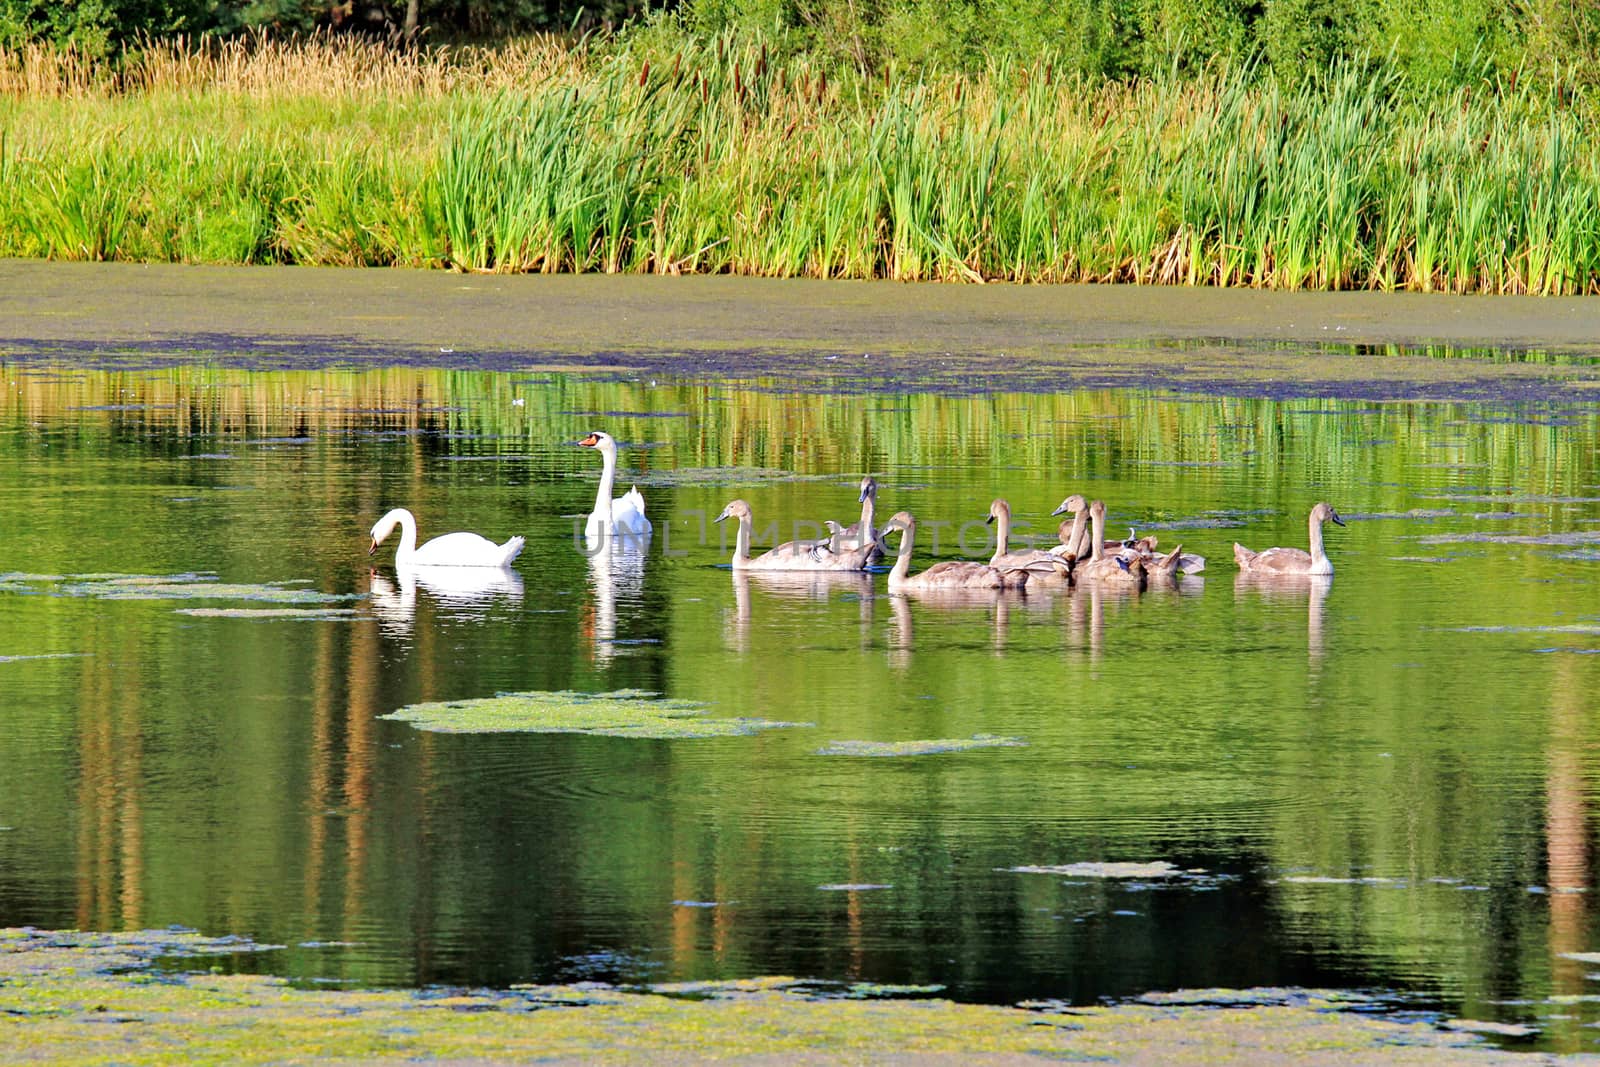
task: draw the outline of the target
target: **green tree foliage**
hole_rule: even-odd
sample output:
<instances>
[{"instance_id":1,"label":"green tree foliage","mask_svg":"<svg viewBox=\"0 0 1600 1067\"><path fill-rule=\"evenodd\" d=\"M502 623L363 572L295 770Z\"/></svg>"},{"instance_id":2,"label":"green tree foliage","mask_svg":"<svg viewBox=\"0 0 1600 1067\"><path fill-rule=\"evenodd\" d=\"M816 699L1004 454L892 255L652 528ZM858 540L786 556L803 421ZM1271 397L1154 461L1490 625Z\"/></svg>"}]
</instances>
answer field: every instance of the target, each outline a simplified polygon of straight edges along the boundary
<instances>
[{"instance_id":1,"label":"green tree foliage","mask_svg":"<svg viewBox=\"0 0 1600 1067\"><path fill-rule=\"evenodd\" d=\"M63 46L70 45L91 54L106 54L117 44L136 34L163 35L200 32L215 24L214 5L206 0L79 0L70 3L59 0L0 0L0 46L28 41L44 41Z\"/></svg>"},{"instance_id":2,"label":"green tree foliage","mask_svg":"<svg viewBox=\"0 0 1600 1067\"><path fill-rule=\"evenodd\" d=\"M102 56L144 38L177 35L225 34L251 30L298 32L327 29L397 37L404 29L410 0L75 0L0 0L0 48L34 40L72 47L91 56ZM662 7L668 0L415 0L418 29L431 36L447 38L485 38L537 31L602 28L614 30L654 8Z\"/></svg>"},{"instance_id":3,"label":"green tree foliage","mask_svg":"<svg viewBox=\"0 0 1600 1067\"><path fill-rule=\"evenodd\" d=\"M801 49L847 61L869 71L892 63L974 71L999 58L1030 60L1046 55L1062 69L1089 77L1132 77L1191 72L1219 58L1262 57L1267 70L1292 86L1353 58L1388 59L1412 83L1451 87L1481 80L1487 73L1556 66L1600 84L1600 0L1307 0L684 0L684 24L693 32L760 31Z\"/></svg>"}]
</instances>

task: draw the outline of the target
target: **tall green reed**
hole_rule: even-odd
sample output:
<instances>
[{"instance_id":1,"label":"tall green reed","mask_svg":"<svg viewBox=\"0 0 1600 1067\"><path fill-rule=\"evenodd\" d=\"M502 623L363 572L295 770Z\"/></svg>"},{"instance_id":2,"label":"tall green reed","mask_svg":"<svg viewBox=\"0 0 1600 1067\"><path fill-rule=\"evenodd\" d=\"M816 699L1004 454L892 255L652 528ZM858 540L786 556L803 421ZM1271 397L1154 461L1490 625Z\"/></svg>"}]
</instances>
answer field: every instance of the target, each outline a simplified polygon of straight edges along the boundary
<instances>
[{"instance_id":1,"label":"tall green reed","mask_svg":"<svg viewBox=\"0 0 1600 1067\"><path fill-rule=\"evenodd\" d=\"M840 84L806 58L775 59L760 39L727 35L634 53L625 49L530 61L523 84L426 64L384 74L377 55L270 51L260 60L269 70L300 72L277 92L240 51L206 63L165 55L129 91L0 97L0 253L28 256L430 266L469 271L726 272L786 276L961 280L1088 281L1337 289L1567 293L1600 289L1600 144L1581 113L1545 82L1416 97L1397 78L1350 66L1289 89L1245 65L1124 86L1054 78L1050 66L998 65L983 76L928 80L896 73ZM332 72L325 91L309 73L321 62ZM392 94L358 92L364 78Z\"/></svg>"}]
</instances>

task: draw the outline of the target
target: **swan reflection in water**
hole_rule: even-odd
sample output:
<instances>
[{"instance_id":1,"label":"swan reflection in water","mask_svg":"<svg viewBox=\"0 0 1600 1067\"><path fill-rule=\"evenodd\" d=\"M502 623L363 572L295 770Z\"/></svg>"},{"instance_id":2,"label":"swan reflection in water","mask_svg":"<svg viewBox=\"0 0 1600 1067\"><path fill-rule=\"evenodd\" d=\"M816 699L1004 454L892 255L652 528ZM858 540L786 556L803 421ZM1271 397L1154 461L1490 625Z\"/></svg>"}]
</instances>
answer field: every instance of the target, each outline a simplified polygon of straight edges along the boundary
<instances>
[{"instance_id":1,"label":"swan reflection in water","mask_svg":"<svg viewBox=\"0 0 1600 1067\"><path fill-rule=\"evenodd\" d=\"M1011 612L1048 605L1048 598L1038 597L1029 600L1018 590L948 588L921 591L913 593L897 592L887 596L893 614L889 646L889 660L891 667L902 671L910 666L914 639L914 603L919 610L943 613L988 613L992 621L992 648L999 655L1007 649Z\"/></svg>"},{"instance_id":2,"label":"swan reflection in water","mask_svg":"<svg viewBox=\"0 0 1600 1067\"><path fill-rule=\"evenodd\" d=\"M1286 602L1305 601L1307 605L1307 646L1309 660L1314 663L1322 657L1324 650L1324 627L1325 603L1333 581L1332 574L1281 574L1241 571L1236 577L1234 586L1236 600L1241 600L1250 595L1255 595L1268 602Z\"/></svg>"},{"instance_id":3,"label":"swan reflection in water","mask_svg":"<svg viewBox=\"0 0 1600 1067\"><path fill-rule=\"evenodd\" d=\"M863 571L769 571L734 569L732 573L734 593L734 610L725 616L724 645L730 651L742 654L748 652L753 614L752 591L757 590L776 599L827 605L837 594L854 595L858 598L860 620L863 627L863 643L870 643L870 629L874 608L873 575Z\"/></svg>"},{"instance_id":4,"label":"swan reflection in water","mask_svg":"<svg viewBox=\"0 0 1600 1067\"><path fill-rule=\"evenodd\" d=\"M371 572L371 605L383 632L403 636L410 634L415 617L419 589L436 604L436 610L447 618L482 619L496 600L502 598L512 605L521 604L524 589L521 575L509 568L407 565L395 567L394 580L375 570Z\"/></svg>"},{"instance_id":5,"label":"swan reflection in water","mask_svg":"<svg viewBox=\"0 0 1600 1067\"><path fill-rule=\"evenodd\" d=\"M585 619L584 632L591 638L592 656L597 663L608 663L618 655L617 623L619 598L637 605L642 601L645 569L650 539L646 536L620 536L602 539L588 555L592 607Z\"/></svg>"}]
</instances>

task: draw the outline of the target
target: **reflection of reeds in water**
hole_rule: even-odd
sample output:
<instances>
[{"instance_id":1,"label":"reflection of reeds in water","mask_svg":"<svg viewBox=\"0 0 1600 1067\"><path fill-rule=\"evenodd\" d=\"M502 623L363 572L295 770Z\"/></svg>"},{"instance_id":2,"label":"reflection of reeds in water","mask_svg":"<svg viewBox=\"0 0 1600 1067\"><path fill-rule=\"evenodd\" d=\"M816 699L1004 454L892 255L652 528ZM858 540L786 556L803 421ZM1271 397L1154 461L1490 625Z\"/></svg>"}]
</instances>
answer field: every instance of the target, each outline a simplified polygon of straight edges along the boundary
<instances>
[{"instance_id":1,"label":"reflection of reeds in water","mask_svg":"<svg viewBox=\"0 0 1600 1067\"><path fill-rule=\"evenodd\" d=\"M532 45L517 53L464 50L391 54L348 42L154 47L117 82L99 81L75 56L38 50L0 54L0 89L19 92L0 157L0 255L93 259L425 265L496 271L728 272L786 276L1083 281L1553 293L1593 291L1600 282L1600 237L1583 222L1600 209L1600 156L1564 88L1527 80L1493 90L1419 93L1355 66L1295 90L1259 82L1243 69L1126 85L1061 84L1047 70L1006 70L930 83L895 76L849 87L830 82L810 59L774 59L759 38L676 42L670 56Z\"/></svg>"},{"instance_id":2,"label":"reflection of reeds in water","mask_svg":"<svg viewBox=\"0 0 1600 1067\"><path fill-rule=\"evenodd\" d=\"M0 426L50 422L80 444L102 447L108 427L124 433L160 432L177 440L193 439L192 454L205 457L257 439L353 433L446 434L483 439L459 448L470 455L527 457L588 426L573 410L688 412L692 419L612 417L607 421L629 439L661 442L667 448L624 454L633 470L753 467L838 476L842 499L855 480L846 473L871 467L950 466L952 485L971 480L975 497L988 496L989 466L1065 469L1097 477L1135 463L1150 501L1250 455L1251 484L1308 483L1329 470L1351 471L1378 483L1414 484L1421 465L1469 467L1483 484L1514 486L1520 494L1559 496L1600 480L1600 464L1590 444L1600 427L1593 411L1574 411L1561 434L1536 419L1467 420L1480 410L1465 404L1444 407L1436 421L1419 419L1408 404L1382 407L1312 399L1192 398L1182 404L1130 390L1085 390L1027 396L1025 403L1001 404L929 392L898 395L887 412L882 397L724 390L716 402L702 384L594 383L552 375L548 383L526 385L503 373L399 367L374 370L253 371L190 366L136 372L74 371L0 363ZM1018 502L1018 519L1037 522L1026 531L1053 543L1044 513L1027 511L1056 501ZM1162 540L1193 540L1193 532L1166 533L1156 516L1132 510L1117 516L1162 531ZM1234 506L1246 510L1263 506L1262 500L1245 494ZM572 448L574 474L593 477ZM894 500L894 481L884 481L883 500Z\"/></svg>"}]
</instances>

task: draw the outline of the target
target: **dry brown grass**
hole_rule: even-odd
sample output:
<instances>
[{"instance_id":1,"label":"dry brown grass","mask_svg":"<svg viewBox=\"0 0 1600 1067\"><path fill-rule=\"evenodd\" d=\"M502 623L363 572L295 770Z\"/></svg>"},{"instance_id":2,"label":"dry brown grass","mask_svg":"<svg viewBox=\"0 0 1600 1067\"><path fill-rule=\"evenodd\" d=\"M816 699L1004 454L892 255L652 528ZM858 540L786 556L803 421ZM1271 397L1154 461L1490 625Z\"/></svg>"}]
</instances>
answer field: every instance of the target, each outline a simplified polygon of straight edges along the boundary
<instances>
[{"instance_id":1,"label":"dry brown grass","mask_svg":"<svg viewBox=\"0 0 1600 1067\"><path fill-rule=\"evenodd\" d=\"M553 36L526 37L495 46L446 46L404 50L359 38L322 34L304 38L286 39L256 36L222 40L182 38L147 42L125 54L120 65L107 65L74 49L32 43L16 49L0 49L0 95L63 98L139 93L217 93L249 98L343 98L436 96L524 89L578 77L589 57L586 48Z\"/></svg>"}]
</instances>

